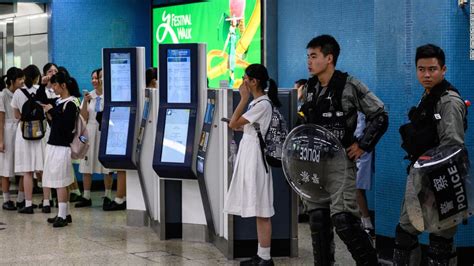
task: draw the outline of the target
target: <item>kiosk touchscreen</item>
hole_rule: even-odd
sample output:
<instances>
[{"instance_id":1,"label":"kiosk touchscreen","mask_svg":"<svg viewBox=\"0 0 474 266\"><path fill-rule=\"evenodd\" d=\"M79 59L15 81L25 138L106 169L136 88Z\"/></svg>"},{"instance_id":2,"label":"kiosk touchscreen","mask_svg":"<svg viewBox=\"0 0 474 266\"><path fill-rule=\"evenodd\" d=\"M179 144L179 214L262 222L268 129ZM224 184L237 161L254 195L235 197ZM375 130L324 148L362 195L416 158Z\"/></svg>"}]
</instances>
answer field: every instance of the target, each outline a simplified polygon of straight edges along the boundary
<instances>
[{"instance_id":1,"label":"kiosk touchscreen","mask_svg":"<svg viewBox=\"0 0 474 266\"><path fill-rule=\"evenodd\" d=\"M197 149L196 137L198 102L198 85L202 81L198 72L198 52L203 48L198 44L174 44L172 45L160 45L159 50L159 63L160 73L159 77L160 91L160 98L153 164L153 168L159 176L165 178L188 179L197 179L193 157L195 161Z\"/></svg>"},{"instance_id":2,"label":"kiosk touchscreen","mask_svg":"<svg viewBox=\"0 0 474 266\"><path fill-rule=\"evenodd\" d=\"M104 104L103 117L101 127L101 139L99 153L99 160L106 168L117 169L136 169L134 157L139 118L137 116L138 103L137 94L138 89L145 87L144 80L144 48L103 48L103 63Z\"/></svg>"}]
</instances>

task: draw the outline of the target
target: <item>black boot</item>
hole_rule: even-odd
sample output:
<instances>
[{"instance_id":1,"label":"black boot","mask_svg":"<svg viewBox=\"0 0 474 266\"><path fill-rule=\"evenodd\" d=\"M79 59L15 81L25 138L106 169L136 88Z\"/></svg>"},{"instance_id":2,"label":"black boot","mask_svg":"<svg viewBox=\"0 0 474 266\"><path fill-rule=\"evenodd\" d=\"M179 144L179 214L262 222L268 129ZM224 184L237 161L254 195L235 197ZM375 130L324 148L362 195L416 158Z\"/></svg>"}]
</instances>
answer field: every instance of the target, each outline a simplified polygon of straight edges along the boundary
<instances>
[{"instance_id":1,"label":"black boot","mask_svg":"<svg viewBox=\"0 0 474 266\"><path fill-rule=\"evenodd\" d=\"M437 236L433 234L430 234L429 239L430 239L430 243L428 251L428 266L445 266L456 265L457 261L455 249L453 243L453 238L447 239L440 236Z\"/></svg>"},{"instance_id":2,"label":"black boot","mask_svg":"<svg viewBox=\"0 0 474 266\"><path fill-rule=\"evenodd\" d=\"M335 247L334 241L334 237L333 228L330 216L330 209L316 209L308 213L309 217L309 223L311 232L313 251L314 261L314 265L322 266L326 266L333 265L335 261L334 257Z\"/></svg>"},{"instance_id":3,"label":"black boot","mask_svg":"<svg viewBox=\"0 0 474 266\"><path fill-rule=\"evenodd\" d=\"M393 258L393 265L397 266L420 265L421 259L421 250L418 241L418 237L409 233L400 227L399 223L396 228L395 244Z\"/></svg>"},{"instance_id":4,"label":"black boot","mask_svg":"<svg viewBox=\"0 0 474 266\"><path fill-rule=\"evenodd\" d=\"M362 228L360 224L360 219L359 219L350 213L346 212L341 212L333 215L332 220L335 227L337 233L340 238L346 245L357 265L377 265L378 261L376 251L372 246L370 238L367 234Z\"/></svg>"}]
</instances>

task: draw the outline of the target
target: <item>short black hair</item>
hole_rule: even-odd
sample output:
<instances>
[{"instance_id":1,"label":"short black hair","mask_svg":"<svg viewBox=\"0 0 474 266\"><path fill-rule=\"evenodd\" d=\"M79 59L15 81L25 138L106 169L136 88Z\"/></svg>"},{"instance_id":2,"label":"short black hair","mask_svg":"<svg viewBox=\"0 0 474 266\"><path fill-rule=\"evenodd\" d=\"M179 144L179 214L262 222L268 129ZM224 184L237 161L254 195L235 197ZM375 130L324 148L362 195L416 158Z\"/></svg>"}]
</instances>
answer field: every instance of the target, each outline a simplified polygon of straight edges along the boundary
<instances>
[{"instance_id":1,"label":"short black hair","mask_svg":"<svg viewBox=\"0 0 474 266\"><path fill-rule=\"evenodd\" d=\"M437 59L440 66L443 67L445 64L445 54L443 50L439 47L433 44L428 44L420 46L419 46L416 51L415 64L416 65L419 59L428 58L435 58Z\"/></svg>"},{"instance_id":2,"label":"short black hair","mask_svg":"<svg viewBox=\"0 0 474 266\"><path fill-rule=\"evenodd\" d=\"M338 43L334 37L330 35L321 35L312 39L307 45L306 49L310 48L314 49L319 47L322 53L326 56L329 54L333 55L334 66L336 66L337 60L340 53L340 47Z\"/></svg>"}]
</instances>

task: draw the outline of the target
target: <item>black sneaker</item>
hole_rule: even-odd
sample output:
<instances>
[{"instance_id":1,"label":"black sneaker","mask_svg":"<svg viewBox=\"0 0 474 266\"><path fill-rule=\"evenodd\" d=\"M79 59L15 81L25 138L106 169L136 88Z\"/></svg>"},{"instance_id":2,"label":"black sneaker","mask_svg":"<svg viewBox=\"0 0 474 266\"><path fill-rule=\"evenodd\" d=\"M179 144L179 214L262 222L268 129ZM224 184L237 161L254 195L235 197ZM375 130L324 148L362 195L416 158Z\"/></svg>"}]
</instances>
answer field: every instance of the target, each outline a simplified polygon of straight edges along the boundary
<instances>
[{"instance_id":1,"label":"black sneaker","mask_svg":"<svg viewBox=\"0 0 474 266\"><path fill-rule=\"evenodd\" d=\"M17 208L14 203L13 201L8 201L4 203L3 203L2 207L4 210L8 210L12 211L17 210Z\"/></svg>"},{"instance_id":2,"label":"black sneaker","mask_svg":"<svg viewBox=\"0 0 474 266\"><path fill-rule=\"evenodd\" d=\"M53 223L60 217L56 216L55 217L49 218L47 220L48 223ZM72 217L71 215L67 215L66 218L67 223L72 223Z\"/></svg>"},{"instance_id":3,"label":"black sneaker","mask_svg":"<svg viewBox=\"0 0 474 266\"><path fill-rule=\"evenodd\" d=\"M82 198L82 196L80 195L78 195L74 193L70 193L70 197L69 202L79 202Z\"/></svg>"},{"instance_id":4,"label":"black sneaker","mask_svg":"<svg viewBox=\"0 0 474 266\"><path fill-rule=\"evenodd\" d=\"M53 227L56 228L63 227L68 225L67 219L68 218L64 219L60 217L57 217L53 224Z\"/></svg>"},{"instance_id":5,"label":"black sneaker","mask_svg":"<svg viewBox=\"0 0 474 266\"><path fill-rule=\"evenodd\" d=\"M42 206L42 207L41 210L42 208L42 213L51 213L51 206Z\"/></svg>"},{"instance_id":6,"label":"black sneaker","mask_svg":"<svg viewBox=\"0 0 474 266\"><path fill-rule=\"evenodd\" d=\"M28 206L30 207L24 207L18 210L19 213L28 214L32 214L34 213L33 206Z\"/></svg>"},{"instance_id":7,"label":"black sneaker","mask_svg":"<svg viewBox=\"0 0 474 266\"><path fill-rule=\"evenodd\" d=\"M273 266L274 264L273 260L270 258L269 260L265 260L261 258L257 255L255 255L255 256L248 260L243 261L239 264L242 265L269 265Z\"/></svg>"},{"instance_id":8,"label":"black sneaker","mask_svg":"<svg viewBox=\"0 0 474 266\"><path fill-rule=\"evenodd\" d=\"M126 208L126 201L125 201L121 204L116 203L118 202L113 201L108 205L104 206L103 209L105 211L112 211L125 210Z\"/></svg>"},{"instance_id":9,"label":"black sneaker","mask_svg":"<svg viewBox=\"0 0 474 266\"><path fill-rule=\"evenodd\" d=\"M112 200L107 197L104 197L103 200L103 210L105 211L112 202Z\"/></svg>"},{"instance_id":10,"label":"black sneaker","mask_svg":"<svg viewBox=\"0 0 474 266\"><path fill-rule=\"evenodd\" d=\"M25 207L25 200L24 200L20 202L17 201L16 203L16 207L19 209L20 209L24 207Z\"/></svg>"},{"instance_id":11,"label":"black sneaker","mask_svg":"<svg viewBox=\"0 0 474 266\"><path fill-rule=\"evenodd\" d=\"M86 199L82 197L81 196L81 200L79 202L75 204L75 208L88 207L92 206L92 200L90 199Z\"/></svg>"},{"instance_id":12,"label":"black sneaker","mask_svg":"<svg viewBox=\"0 0 474 266\"><path fill-rule=\"evenodd\" d=\"M34 209L38 208L38 205L36 204L32 204L32 206Z\"/></svg>"}]
</instances>

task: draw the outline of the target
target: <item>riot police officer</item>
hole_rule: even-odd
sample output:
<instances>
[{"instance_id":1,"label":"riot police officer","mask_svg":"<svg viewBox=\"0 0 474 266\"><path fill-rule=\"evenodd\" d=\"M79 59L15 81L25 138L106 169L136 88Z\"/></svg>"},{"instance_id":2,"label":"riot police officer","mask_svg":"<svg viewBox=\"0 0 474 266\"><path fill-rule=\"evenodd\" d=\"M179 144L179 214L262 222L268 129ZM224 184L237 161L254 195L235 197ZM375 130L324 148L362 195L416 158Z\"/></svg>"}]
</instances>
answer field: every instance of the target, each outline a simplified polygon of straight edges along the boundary
<instances>
[{"instance_id":1,"label":"riot police officer","mask_svg":"<svg viewBox=\"0 0 474 266\"><path fill-rule=\"evenodd\" d=\"M445 60L445 55L442 49L432 44L427 44L417 48L415 61L418 81L424 89L424 93L417 107L413 107L409 113L410 123L404 125L399 129L403 140L402 146L407 152L412 163L416 161L420 155L433 148L451 145L464 145L464 134L466 127L466 107L458 92L445 78L446 69ZM395 265L419 265L421 258L421 252L418 242L418 236L421 232L416 229L411 223L408 216L406 202L403 202L399 223L396 228L395 245L393 260ZM430 240L428 254L429 265L450 265L450 260L454 262L455 250L453 243L453 237L456 231L456 226L430 233Z\"/></svg>"},{"instance_id":2,"label":"riot police officer","mask_svg":"<svg viewBox=\"0 0 474 266\"><path fill-rule=\"evenodd\" d=\"M322 35L312 39L307 46L307 58L308 70L312 76L308 81L303 91L303 104L300 110L304 115L305 122L315 124L324 127L335 135L346 149L349 160L344 174L327 174L328 184L323 188L328 194L330 200L325 202L315 202L306 200L305 205L308 213L313 247L314 265L333 265L334 259L333 226L341 239L346 245L357 265L377 265L377 259L376 252L367 233L360 226L360 216L356 199L356 188L355 184L356 168L355 162L363 153L373 150L375 146L388 127L388 116L383 104L365 85L352 76L335 69L340 50L339 44L332 36ZM357 123L357 110L366 115L367 123L363 136L359 139L354 138L354 133ZM336 196L337 192L343 195Z\"/></svg>"}]
</instances>

